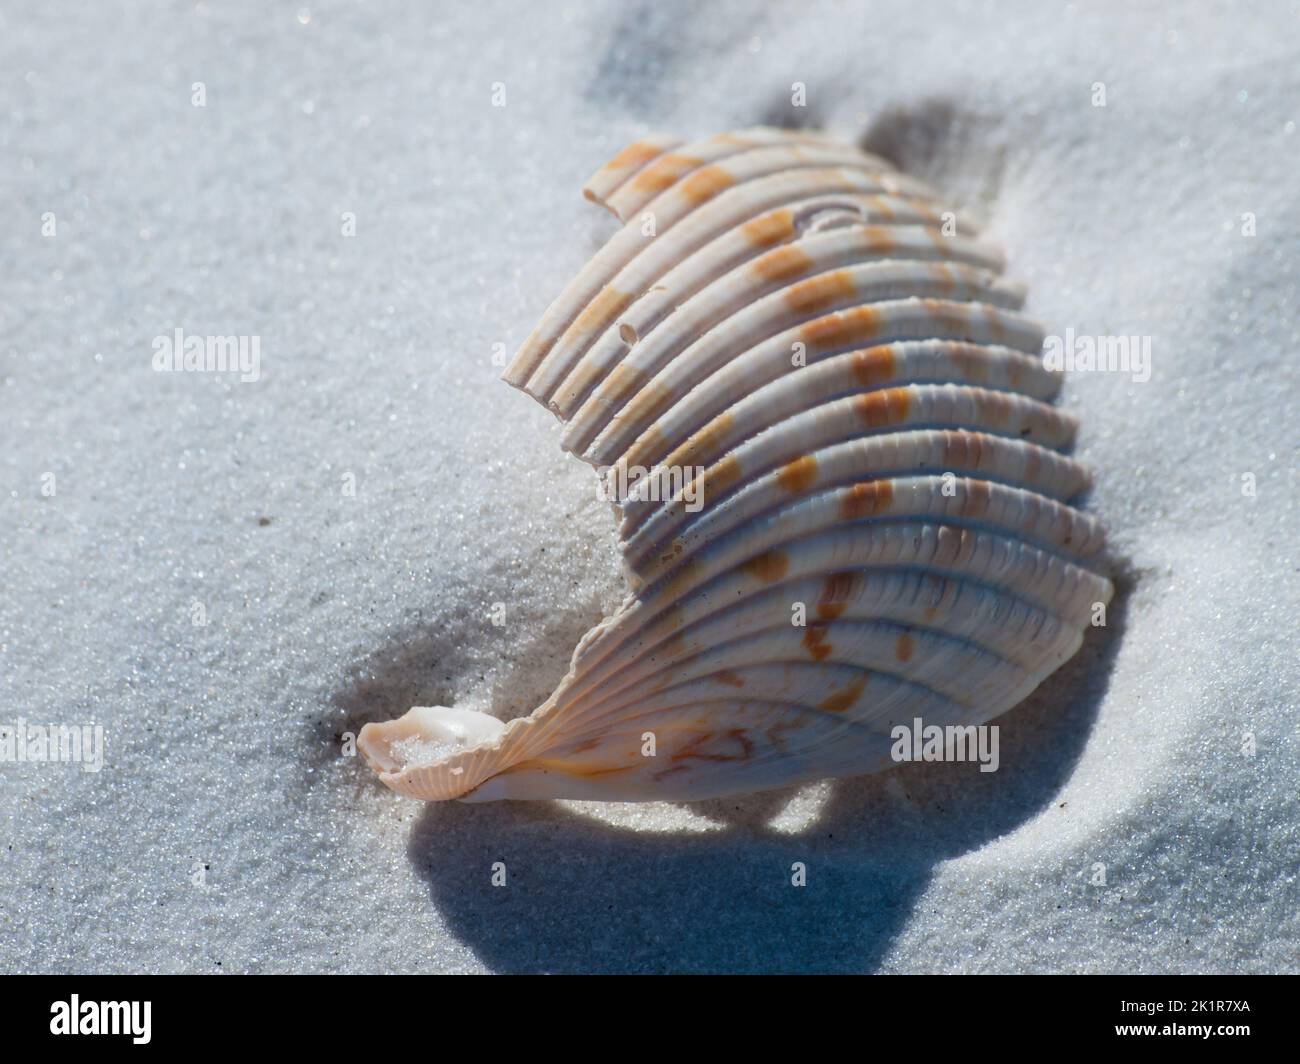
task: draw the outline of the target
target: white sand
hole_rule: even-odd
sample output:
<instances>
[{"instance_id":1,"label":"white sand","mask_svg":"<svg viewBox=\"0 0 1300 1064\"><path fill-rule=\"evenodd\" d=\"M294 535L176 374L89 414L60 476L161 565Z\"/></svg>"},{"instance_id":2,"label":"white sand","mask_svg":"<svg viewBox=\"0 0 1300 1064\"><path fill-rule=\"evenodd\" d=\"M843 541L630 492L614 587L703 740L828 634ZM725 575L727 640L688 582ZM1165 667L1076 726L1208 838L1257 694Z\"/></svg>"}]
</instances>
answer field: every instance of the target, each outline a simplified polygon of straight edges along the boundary
<instances>
[{"instance_id":1,"label":"white sand","mask_svg":"<svg viewBox=\"0 0 1300 1064\"><path fill-rule=\"evenodd\" d=\"M0 764L0 969L127 971L829 970L834 971L1300 971L1296 553L1300 214L1300 20L1294 5L1139 15L1129 5L775 4L764 10L669 2L541 7L311 3L309 19L251 0L158 14L153 3L12 5L0 21L0 323L2 330L0 721L103 725L105 766ZM550 692L577 638L621 597L612 520L587 469L558 451L554 420L496 379L493 345L512 349L612 225L577 194L582 178L622 144L651 128L703 134L764 121L818 125L889 151L910 170L984 210L1049 330L1152 336L1153 375L1074 374L1063 401L1084 418L1079 453L1099 474L1089 507L1108 521L1127 587L1104 636L1002 723L1001 770L907 765L882 776L697 807L553 804L422 807L385 791L358 760L339 757L338 734L418 704L454 704L517 716ZM153 338L175 330L260 337L261 380L152 371ZM789 107L791 82L807 83L808 107ZM788 886L792 862L808 864L808 887ZM509 887L490 886L492 862L505 861ZM493 82L506 84L507 107L490 107Z\"/></svg>"}]
</instances>

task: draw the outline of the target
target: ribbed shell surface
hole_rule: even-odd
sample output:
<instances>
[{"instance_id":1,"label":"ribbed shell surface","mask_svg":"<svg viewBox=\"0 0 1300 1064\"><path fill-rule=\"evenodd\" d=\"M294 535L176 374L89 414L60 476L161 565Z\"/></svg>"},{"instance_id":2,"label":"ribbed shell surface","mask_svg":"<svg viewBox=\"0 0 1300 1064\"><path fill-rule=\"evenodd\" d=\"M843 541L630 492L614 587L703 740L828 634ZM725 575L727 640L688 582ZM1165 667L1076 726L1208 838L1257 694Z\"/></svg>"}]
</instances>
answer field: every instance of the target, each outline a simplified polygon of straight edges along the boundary
<instances>
[{"instance_id":1,"label":"ribbed shell surface","mask_svg":"<svg viewBox=\"0 0 1300 1064\"><path fill-rule=\"evenodd\" d=\"M565 680L544 705L485 740L414 762L394 756L383 725L368 725L361 746L394 790L423 799L565 797L617 800L708 798L888 767L896 724L981 724L1014 706L1078 649L1092 611L1113 592L1098 562L1104 535L1097 521L1069 504L1090 483L1086 470L1070 456L1076 420L1051 405L1061 382L1039 359L1044 332L1020 312L1025 289L1003 277L1003 254L932 190L879 159L819 135L760 129L695 140L655 136L631 145L593 175L582 191L625 223L549 307L503 376L562 419L562 447L597 467L615 503L631 593L619 611L583 638Z\"/></svg>"}]
</instances>

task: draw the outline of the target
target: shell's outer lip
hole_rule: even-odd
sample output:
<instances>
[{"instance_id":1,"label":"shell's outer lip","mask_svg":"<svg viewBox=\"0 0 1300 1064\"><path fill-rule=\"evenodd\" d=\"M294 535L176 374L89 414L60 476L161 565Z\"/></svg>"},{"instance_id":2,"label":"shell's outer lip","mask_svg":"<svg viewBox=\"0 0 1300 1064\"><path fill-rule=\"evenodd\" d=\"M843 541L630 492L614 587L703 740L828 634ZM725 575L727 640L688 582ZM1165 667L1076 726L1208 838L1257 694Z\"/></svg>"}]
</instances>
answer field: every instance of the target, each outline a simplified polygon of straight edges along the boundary
<instances>
[{"instance_id":1,"label":"shell's outer lip","mask_svg":"<svg viewBox=\"0 0 1300 1064\"><path fill-rule=\"evenodd\" d=\"M497 743L506 726L494 717L468 709L447 707L414 707L401 717L391 721L367 723L358 736L358 747L368 763L386 783L395 782L412 771L436 765L468 749Z\"/></svg>"}]
</instances>

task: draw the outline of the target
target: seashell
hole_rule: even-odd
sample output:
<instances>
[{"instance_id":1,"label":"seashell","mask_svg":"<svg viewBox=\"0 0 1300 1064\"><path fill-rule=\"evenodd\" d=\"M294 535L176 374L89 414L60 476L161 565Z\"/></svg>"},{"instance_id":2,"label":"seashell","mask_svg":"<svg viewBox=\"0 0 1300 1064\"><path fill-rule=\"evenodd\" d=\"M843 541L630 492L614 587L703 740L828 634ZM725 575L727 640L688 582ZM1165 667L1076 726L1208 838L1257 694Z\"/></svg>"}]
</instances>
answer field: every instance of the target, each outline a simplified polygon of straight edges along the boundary
<instances>
[{"instance_id":1,"label":"seashell","mask_svg":"<svg viewBox=\"0 0 1300 1064\"><path fill-rule=\"evenodd\" d=\"M1061 382L1039 359L1043 330L1019 312L1026 291L1002 277L1003 255L964 217L950 236L938 194L877 158L818 134L756 129L695 141L653 136L626 149L594 174L582 191L625 223L549 307L503 377L550 408L563 423L562 446L602 470L621 517L620 536L631 592L618 611L583 638L557 691L530 716L507 723L465 708L417 707L398 720L365 726L358 745L387 786L416 799L481 801L507 798L702 799L873 771L888 767L895 724L978 725L1012 708L1079 648L1093 605L1110 601L1112 585L1097 568L1104 534L1097 522L1068 503L1089 485L1089 473L1070 456L1076 419L1051 405Z\"/></svg>"}]
</instances>

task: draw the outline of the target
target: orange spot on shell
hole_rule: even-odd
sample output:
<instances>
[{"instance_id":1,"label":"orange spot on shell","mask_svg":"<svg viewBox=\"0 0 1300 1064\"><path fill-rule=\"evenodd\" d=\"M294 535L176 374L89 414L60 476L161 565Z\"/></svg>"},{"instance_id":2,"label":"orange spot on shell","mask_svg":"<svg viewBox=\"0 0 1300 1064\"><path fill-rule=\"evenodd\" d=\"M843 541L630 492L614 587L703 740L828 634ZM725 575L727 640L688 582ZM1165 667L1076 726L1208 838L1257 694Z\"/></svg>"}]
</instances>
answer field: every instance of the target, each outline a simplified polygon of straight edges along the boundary
<instances>
[{"instance_id":1,"label":"orange spot on shell","mask_svg":"<svg viewBox=\"0 0 1300 1064\"><path fill-rule=\"evenodd\" d=\"M813 265L813 260L796 245L789 245L763 255L753 262L751 268L759 277L768 282L778 282L804 275Z\"/></svg>"},{"instance_id":2,"label":"orange spot on shell","mask_svg":"<svg viewBox=\"0 0 1300 1064\"><path fill-rule=\"evenodd\" d=\"M627 146L606 164L605 169L627 169L641 166L662 154L662 148L651 143L643 141L637 141Z\"/></svg>"},{"instance_id":3,"label":"orange spot on shell","mask_svg":"<svg viewBox=\"0 0 1300 1064\"><path fill-rule=\"evenodd\" d=\"M632 180L631 185L634 192L645 194L656 194L670 188L684 175L700 166L702 162L699 158L675 153L667 153L660 157Z\"/></svg>"},{"instance_id":4,"label":"orange spot on shell","mask_svg":"<svg viewBox=\"0 0 1300 1064\"><path fill-rule=\"evenodd\" d=\"M626 363L617 364L595 390L596 401L605 409L620 403L644 384L648 376L645 372ZM577 396L585 393L599 378L601 367L590 362L582 362L575 370L572 376L565 384L563 391Z\"/></svg>"},{"instance_id":5,"label":"orange spot on shell","mask_svg":"<svg viewBox=\"0 0 1300 1064\"><path fill-rule=\"evenodd\" d=\"M627 416L634 421L656 417L672 405L674 394L667 386L656 382L643 380L627 403L626 408Z\"/></svg>"},{"instance_id":6,"label":"orange spot on shell","mask_svg":"<svg viewBox=\"0 0 1300 1064\"><path fill-rule=\"evenodd\" d=\"M881 346L853 352L851 367L855 379L861 386L873 388L893 379L897 371L897 362L893 347Z\"/></svg>"},{"instance_id":7,"label":"orange spot on shell","mask_svg":"<svg viewBox=\"0 0 1300 1064\"><path fill-rule=\"evenodd\" d=\"M855 290L852 274L846 270L837 270L819 275L794 285L787 291L784 298L788 306L797 313L811 313L833 305L838 299L852 294Z\"/></svg>"},{"instance_id":8,"label":"orange spot on shell","mask_svg":"<svg viewBox=\"0 0 1300 1064\"><path fill-rule=\"evenodd\" d=\"M905 663L911 660L914 653L915 647L913 638L910 633L905 632L898 637L895 647L895 656L901 662Z\"/></svg>"},{"instance_id":9,"label":"orange spot on shell","mask_svg":"<svg viewBox=\"0 0 1300 1064\"><path fill-rule=\"evenodd\" d=\"M841 517L845 520L857 520L879 514L888 509L893 499L892 480L881 479L852 485L842 499L840 506Z\"/></svg>"},{"instance_id":10,"label":"orange spot on shell","mask_svg":"<svg viewBox=\"0 0 1300 1064\"><path fill-rule=\"evenodd\" d=\"M882 428L899 424L905 420L911 407L911 391L907 388L892 388L866 393L857 397L854 402L856 411L861 419L871 428Z\"/></svg>"},{"instance_id":11,"label":"orange spot on shell","mask_svg":"<svg viewBox=\"0 0 1300 1064\"><path fill-rule=\"evenodd\" d=\"M864 672L860 677L854 680L839 691L829 696L820 703L818 708L831 712L843 713L854 705L866 686L870 675Z\"/></svg>"},{"instance_id":12,"label":"orange spot on shell","mask_svg":"<svg viewBox=\"0 0 1300 1064\"><path fill-rule=\"evenodd\" d=\"M681 196L692 204L697 206L715 197L734 183L734 178L725 170L717 166L708 166L694 173L683 182L680 189Z\"/></svg>"},{"instance_id":13,"label":"orange spot on shell","mask_svg":"<svg viewBox=\"0 0 1300 1064\"><path fill-rule=\"evenodd\" d=\"M868 252L879 255L886 255L893 251L896 245L891 228L883 226L868 226L861 230L861 235L863 246Z\"/></svg>"},{"instance_id":14,"label":"orange spot on shell","mask_svg":"<svg viewBox=\"0 0 1300 1064\"><path fill-rule=\"evenodd\" d=\"M803 338L810 347L819 350L826 350L843 347L856 342L870 340L879 333L879 311L869 306L859 306L819 318L803 326Z\"/></svg>"},{"instance_id":15,"label":"orange spot on shell","mask_svg":"<svg viewBox=\"0 0 1300 1064\"><path fill-rule=\"evenodd\" d=\"M724 447L734 428L734 417L730 412L724 412L716 417L706 425L691 436L666 459L664 465L671 467L679 467L702 464L711 460Z\"/></svg>"},{"instance_id":16,"label":"orange spot on shell","mask_svg":"<svg viewBox=\"0 0 1300 1064\"><path fill-rule=\"evenodd\" d=\"M621 291L611 286L606 286L581 312L575 322L573 327L576 332L591 332L604 329L631 303L634 297L629 293Z\"/></svg>"},{"instance_id":17,"label":"orange spot on shell","mask_svg":"<svg viewBox=\"0 0 1300 1064\"><path fill-rule=\"evenodd\" d=\"M739 462L734 456L728 456L708 470L704 476L699 499L702 506L708 506L710 502L723 495L743 477L743 471Z\"/></svg>"},{"instance_id":18,"label":"orange spot on shell","mask_svg":"<svg viewBox=\"0 0 1300 1064\"><path fill-rule=\"evenodd\" d=\"M778 482L783 489L792 494L797 494L807 489L816 479L818 468L817 460L811 455L805 455L782 466L778 474Z\"/></svg>"},{"instance_id":19,"label":"orange spot on shell","mask_svg":"<svg viewBox=\"0 0 1300 1064\"><path fill-rule=\"evenodd\" d=\"M773 583L783 578L789 569L789 558L785 553L779 550L769 550L745 562L741 568L747 574L767 583Z\"/></svg>"},{"instance_id":20,"label":"orange spot on shell","mask_svg":"<svg viewBox=\"0 0 1300 1064\"><path fill-rule=\"evenodd\" d=\"M753 246L767 247L789 238L795 232L793 212L787 208L762 215L741 226L743 234Z\"/></svg>"},{"instance_id":21,"label":"orange spot on shell","mask_svg":"<svg viewBox=\"0 0 1300 1064\"><path fill-rule=\"evenodd\" d=\"M833 646L826 641L829 628L829 622L823 620L810 623L806 627L802 642L810 656L817 661L824 660L833 650Z\"/></svg>"},{"instance_id":22,"label":"orange spot on shell","mask_svg":"<svg viewBox=\"0 0 1300 1064\"><path fill-rule=\"evenodd\" d=\"M619 462L619 466L651 465L650 460L663 453L667 442L661 430L658 425L650 425L627 451L625 456Z\"/></svg>"},{"instance_id":23,"label":"orange spot on shell","mask_svg":"<svg viewBox=\"0 0 1300 1064\"><path fill-rule=\"evenodd\" d=\"M832 574L827 578L817 604L818 616L829 620L837 618L843 614L857 586L857 577L853 573L842 572Z\"/></svg>"},{"instance_id":24,"label":"orange spot on shell","mask_svg":"<svg viewBox=\"0 0 1300 1064\"><path fill-rule=\"evenodd\" d=\"M943 432L942 466L970 469L979 469L984 455L983 439L981 435L960 430L951 430Z\"/></svg>"},{"instance_id":25,"label":"orange spot on shell","mask_svg":"<svg viewBox=\"0 0 1300 1064\"><path fill-rule=\"evenodd\" d=\"M722 670L715 674L714 678L719 682L733 687L740 688L745 686L745 679L731 670Z\"/></svg>"},{"instance_id":26,"label":"orange spot on shell","mask_svg":"<svg viewBox=\"0 0 1300 1064\"><path fill-rule=\"evenodd\" d=\"M980 517L987 513L990 504L991 494L991 485L986 481L965 479L959 487L959 494L961 501L959 511L963 516Z\"/></svg>"}]
</instances>

